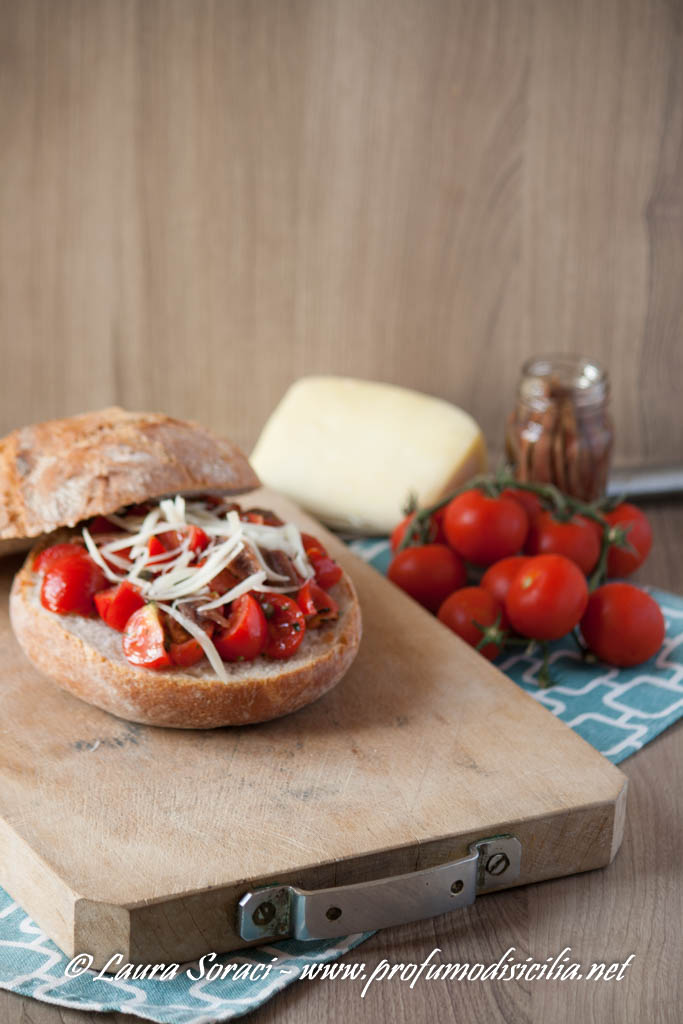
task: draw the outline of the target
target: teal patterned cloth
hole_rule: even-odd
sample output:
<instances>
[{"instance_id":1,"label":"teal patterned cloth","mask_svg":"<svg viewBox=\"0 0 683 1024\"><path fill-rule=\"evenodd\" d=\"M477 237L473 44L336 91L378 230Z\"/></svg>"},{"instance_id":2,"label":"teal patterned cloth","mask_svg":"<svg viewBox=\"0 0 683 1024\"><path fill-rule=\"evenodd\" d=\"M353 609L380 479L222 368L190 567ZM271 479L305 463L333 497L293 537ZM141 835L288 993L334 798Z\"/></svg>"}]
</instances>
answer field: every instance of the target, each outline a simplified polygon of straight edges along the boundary
<instances>
[{"instance_id":1,"label":"teal patterned cloth","mask_svg":"<svg viewBox=\"0 0 683 1024\"><path fill-rule=\"evenodd\" d=\"M199 978L199 965L186 965L168 980L115 979L111 974L100 978L92 970L71 978L66 972L68 960L6 892L0 888L0 987L65 1007L94 1011L121 1011L166 1024L208 1024L241 1016L257 1008L286 986L297 980L309 965L326 965L368 938L368 934L313 943L284 942L254 950L220 956L204 967L220 964L242 968L240 978ZM599 664L584 664L573 642L562 640L551 646L551 673L557 685L543 690L536 685L541 658L519 651L499 657L498 666L532 696L576 731L615 764L642 747L683 715L683 599L653 588L649 589L663 609L667 624L666 640L659 654L649 662L630 670L618 670ZM386 571L390 556L387 540L353 540L350 547L381 571ZM259 980L250 980L246 973L260 965Z\"/></svg>"}]
</instances>

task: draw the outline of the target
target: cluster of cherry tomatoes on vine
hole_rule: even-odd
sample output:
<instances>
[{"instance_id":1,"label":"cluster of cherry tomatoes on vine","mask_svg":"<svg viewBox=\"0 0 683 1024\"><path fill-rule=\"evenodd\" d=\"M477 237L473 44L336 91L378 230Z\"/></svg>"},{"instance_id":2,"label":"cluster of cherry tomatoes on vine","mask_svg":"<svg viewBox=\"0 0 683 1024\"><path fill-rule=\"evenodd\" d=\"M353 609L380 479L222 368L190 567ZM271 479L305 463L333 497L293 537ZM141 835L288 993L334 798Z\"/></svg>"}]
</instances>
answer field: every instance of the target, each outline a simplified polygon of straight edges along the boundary
<instances>
[{"instance_id":1,"label":"cluster of cherry tomatoes on vine","mask_svg":"<svg viewBox=\"0 0 683 1024\"><path fill-rule=\"evenodd\" d=\"M628 667L645 662L661 648L666 627L659 605L649 594L629 583L602 581L631 574L645 561L652 544L652 529L643 511L627 502L584 505L549 485L516 484L504 475L476 478L469 487L431 508L413 510L395 529L390 540L394 554L387 577L437 616L443 623L491 660L507 646L539 642L547 655L547 644L572 632L583 652L615 666ZM480 577L476 585L470 585L471 576Z\"/></svg>"}]
</instances>

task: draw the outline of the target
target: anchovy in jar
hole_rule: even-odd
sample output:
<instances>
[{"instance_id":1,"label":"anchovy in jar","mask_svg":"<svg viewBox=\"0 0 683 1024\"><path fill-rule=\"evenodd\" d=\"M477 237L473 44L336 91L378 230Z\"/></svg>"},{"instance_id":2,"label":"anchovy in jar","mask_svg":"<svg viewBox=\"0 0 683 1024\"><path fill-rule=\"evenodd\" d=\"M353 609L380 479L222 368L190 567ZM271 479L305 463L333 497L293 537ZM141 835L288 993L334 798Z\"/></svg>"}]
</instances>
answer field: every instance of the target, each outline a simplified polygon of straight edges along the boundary
<instances>
[{"instance_id":1,"label":"anchovy in jar","mask_svg":"<svg viewBox=\"0 0 683 1024\"><path fill-rule=\"evenodd\" d=\"M584 501L600 499L605 494L613 443L613 428L608 409L609 384L606 372L593 360L565 355L533 357L524 364L518 388L516 408L508 419L506 431L506 454L519 482L553 483L562 491Z\"/></svg>"}]
</instances>

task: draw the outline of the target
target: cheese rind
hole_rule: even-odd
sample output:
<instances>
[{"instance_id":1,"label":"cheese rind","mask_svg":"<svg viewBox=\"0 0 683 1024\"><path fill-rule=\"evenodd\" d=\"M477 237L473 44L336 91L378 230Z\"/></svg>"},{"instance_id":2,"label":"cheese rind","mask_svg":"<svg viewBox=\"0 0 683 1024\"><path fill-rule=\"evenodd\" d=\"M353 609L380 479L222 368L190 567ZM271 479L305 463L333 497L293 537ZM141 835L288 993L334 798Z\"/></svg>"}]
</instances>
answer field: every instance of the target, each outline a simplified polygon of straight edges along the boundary
<instances>
[{"instance_id":1,"label":"cheese rind","mask_svg":"<svg viewBox=\"0 0 683 1024\"><path fill-rule=\"evenodd\" d=\"M249 459L264 484L290 497L329 526L355 533L375 535L389 533L401 518L409 494L415 494L422 505L433 503L453 488L486 468L486 446L481 430L470 415L454 405L428 395L388 384L338 377L304 377L291 386L267 422Z\"/></svg>"}]
</instances>

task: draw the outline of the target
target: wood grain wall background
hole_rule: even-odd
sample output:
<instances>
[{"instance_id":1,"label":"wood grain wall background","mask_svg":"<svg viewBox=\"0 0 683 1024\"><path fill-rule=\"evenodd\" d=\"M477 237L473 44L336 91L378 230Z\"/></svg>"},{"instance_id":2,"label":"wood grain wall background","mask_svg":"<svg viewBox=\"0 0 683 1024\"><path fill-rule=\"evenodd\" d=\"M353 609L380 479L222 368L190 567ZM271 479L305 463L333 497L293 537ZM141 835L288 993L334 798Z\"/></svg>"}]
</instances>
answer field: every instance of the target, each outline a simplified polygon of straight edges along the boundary
<instances>
[{"instance_id":1,"label":"wood grain wall background","mask_svg":"<svg viewBox=\"0 0 683 1024\"><path fill-rule=\"evenodd\" d=\"M522 358L541 350L584 351L605 361L612 374L620 459L673 459L683 454L683 7L670 0L98 0L0 0L0 429L113 402L200 418L248 446L287 384L305 372L336 372L411 385L459 402L476 415L496 448Z\"/></svg>"}]
</instances>

